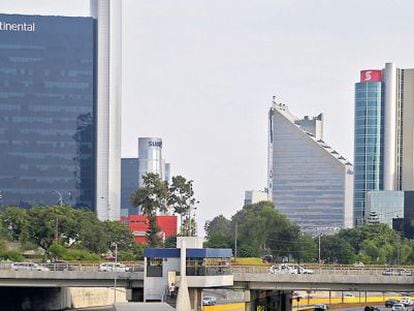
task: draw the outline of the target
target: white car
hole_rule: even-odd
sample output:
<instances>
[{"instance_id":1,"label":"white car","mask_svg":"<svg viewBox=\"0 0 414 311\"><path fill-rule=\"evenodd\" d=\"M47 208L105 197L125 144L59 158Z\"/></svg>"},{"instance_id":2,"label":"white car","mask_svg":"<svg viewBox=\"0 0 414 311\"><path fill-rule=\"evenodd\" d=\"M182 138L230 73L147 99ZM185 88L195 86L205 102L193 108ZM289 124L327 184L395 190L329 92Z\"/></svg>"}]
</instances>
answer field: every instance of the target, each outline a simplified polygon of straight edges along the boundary
<instances>
[{"instance_id":1,"label":"white car","mask_svg":"<svg viewBox=\"0 0 414 311\"><path fill-rule=\"evenodd\" d=\"M410 306L414 305L414 300L413 302L410 298L406 297L402 297L399 301L399 303L403 304L405 306Z\"/></svg>"},{"instance_id":2,"label":"white car","mask_svg":"<svg viewBox=\"0 0 414 311\"><path fill-rule=\"evenodd\" d=\"M302 274L314 274L314 271L311 269L300 266L299 267L299 273Z\"/></svg>"},{"instance_id":3,"label":"white car","mask_svg":"<svg viewBox=\"0 0 414 311\"><path fill-rule=\"evenodd\" d=\"M281 264L279 265L274 265L269 268L269 273L276 274L298 274L298 269L293 267L286 264Z\"/></svg>"},{"instance_id":4,"label":"white car","mask_svg":"<svg viewBox=\"0 0 414 311\"><path fill-rule=\"evenodd\" d=\"M127 272L131 269L124 264L118 263L102 263L101 265L100 263L99 270L101 272L114 272L112 271L119 272Z\"/></svg>"},{"instance_id":5,"label":"white car","mask_svg":"<svg viewBox=\"0 0 414 311\"><path fill-rule=\"evenodd\" d=\"M399 303L395 304L392 307L391 311L406 311L406 309L404 305L405 304Z\"/></svg>"},{"instance_id":6,"label":"white car","mask_svg":"<svg viewBox=\"0 0 414 311\"><path fill-rule=\"evenodd\" d=\"M216 297L212 296L203 296L202 303L203 301L203 306L212 306L216 304Z\"/></svg>"},{"instance_id":7,"label":"white car","mask_svg":"<svg viewBox=\"0 0 414 311\"><path fill-rule=\"evenodd\" d=\"M40 271L50 271L50 269L48 268L35 263L29 262L18 262L16 263L12 263L10 268L15 271L23 270Z\"/></svg>"}]
</instances>

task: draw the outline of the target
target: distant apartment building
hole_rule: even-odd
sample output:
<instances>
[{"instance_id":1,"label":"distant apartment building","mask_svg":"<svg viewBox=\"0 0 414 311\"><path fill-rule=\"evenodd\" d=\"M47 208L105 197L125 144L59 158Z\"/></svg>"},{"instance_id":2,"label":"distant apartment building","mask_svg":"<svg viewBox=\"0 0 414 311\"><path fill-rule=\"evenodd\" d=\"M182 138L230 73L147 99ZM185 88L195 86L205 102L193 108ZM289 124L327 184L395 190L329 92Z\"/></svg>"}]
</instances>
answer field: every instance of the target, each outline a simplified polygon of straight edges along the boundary
<instances>
[{"instance_id":1,"label":"distant apartment building","mask_svg":"<svg viewBox=\"0 0 414 311\"><path fill-rule=\"evenodd\" d=\"M143 176L149 173L154 173L159 175L164 180L170 182L170 173L171 167L170 163L166 163L162 155L162 148L163 146L162 139L157 137L140 137L138 140L138 158L123 158L121 161L121 212L122 216L133 215L139 214L139 210L131 205L130 198L133 192L138 188L143 186Z\"/></svg>"},{"instance_id":2,"label":"distant apartment building","mask_svg":"<svg viewBox=\"0 0 414 311\"><path fill-rule=\"evenodd\" d=\"M253 190L247 190L249 191L245 191L245 194L244 205L249 205L257 203L263 201L268 201L268 193L267 191Z\"/></svg>"},{"instance_id":3,"label":"distant apartment building","mask_svg":"<svg viewBox=\"0 0 414 311\"><path fill-rule=\"evenodd\" d=\"M274 100L269 112L268 175L268 181L269 197L274 203L277 209L291 220L297 222L303 231L311 233L320 230L327 231L352 226L352 218L353 169L351 163L336 151L323 140L323 114L313 117L306 116L302 119L291 113L286 105L278 103Z\"/></svg>"},{"instance_id":4,"label":"distant apartment building","mask_svg":"<svg viewBox=\"0 0 414 311\"><path fill-rule=\"evenodd\" d=\"M360 81L355 84L355 113L354 152L354 224L359 225L365 223L367 212L367 192L383 190L388 191L414 190L414 69L399 69L392 63L386 63L385 68L364 70L360 71Z\"/></svg>"}]
</instances>

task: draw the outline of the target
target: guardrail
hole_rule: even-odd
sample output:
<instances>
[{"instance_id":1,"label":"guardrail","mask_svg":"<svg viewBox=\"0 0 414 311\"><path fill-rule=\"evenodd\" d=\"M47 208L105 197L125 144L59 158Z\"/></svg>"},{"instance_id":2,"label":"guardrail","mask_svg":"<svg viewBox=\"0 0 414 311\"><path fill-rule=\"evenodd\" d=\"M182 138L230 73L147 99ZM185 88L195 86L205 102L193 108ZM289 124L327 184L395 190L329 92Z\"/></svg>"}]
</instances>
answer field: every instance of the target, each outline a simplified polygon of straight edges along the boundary
<instances>
[{"instance_id":1,"label":"guardrail","mask_svg":"<svg viewBox=\"0 0 414 311\"><path fill-rule=\"evenodd\" d=\"M332 275L332 274L339 275L359 275L382 276L413 276L414 274L413 270L410 270L402 268L367 268L345 267L325 267L321 266L320 268L312 268L313 274ZM232 273L245 273L262 274L264 273L269 274L269 266L232 266L231 269ZM278 272L281 273L289 273L287 272Z\"/></svg>"},{"instance_id":2,"label":"guardrail","mask_svg":"<svg viewBox=\"0 0 414 311\"><path fill-rule=\"evenodd\" d=\"M100 268L100 263L93 264L89 264L81 263L83 264L73 263L35 263L35 266L28 265L20 267L13 267L11 262L0 262L0 270L39 270L43 268L47 268L47 271L65 271L88 272L98 272L102 271ZM117 268L115 272L143 272L144 268L143 264L126 264L125 267L127 271L120 271L125 269L123 268ZM105 262L111 264L115 264L112 262ZM111 272L111 269L108 270L105 272ZM28 262L27 264L33 264Z\"/></svg>"}]
</instances>

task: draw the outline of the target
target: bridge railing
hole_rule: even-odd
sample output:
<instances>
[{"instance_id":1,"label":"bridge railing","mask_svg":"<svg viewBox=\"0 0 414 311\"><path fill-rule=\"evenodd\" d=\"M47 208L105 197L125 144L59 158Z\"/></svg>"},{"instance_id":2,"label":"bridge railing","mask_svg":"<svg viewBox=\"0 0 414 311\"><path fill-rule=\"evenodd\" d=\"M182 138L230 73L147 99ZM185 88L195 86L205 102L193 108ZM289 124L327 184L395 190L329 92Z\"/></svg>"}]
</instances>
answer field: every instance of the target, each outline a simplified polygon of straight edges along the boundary
<instances>
[{"instance_id":1,"label":"bridge railing","mask_svg":"<svg viewBox=\"0 0 414 311\"><path fill-rule=\"evenodd\" d=\"M414 272L410 270L395 268L391 270L391 273L387 273L391 269L376 268L366 268L344 267L339 266L335 267L328 267L312 268L313 274L332 275L367 275L380 276L409 276L414 275ZM266 274L270 274L269 267L265 266L232 266L231 269L232 273L239 273Z\"/></svg>"},{"instance_id":2,"label":"bridge railing","mask_svg":"<svg viewBox=\"0 0 414 311\"><path fill-rule=\"evenodd\" d=\"M49 271L66 271L89 272L100 272L100 263L93 263L89 264L83 263L36 263L36 266L32 267L14 267L12 262L0 262L0 270L40 270L45 268ZM127 264L126 266L129 270L125 272L143 272L144 268L143 264Z\"/></svg>"}]
</instances>

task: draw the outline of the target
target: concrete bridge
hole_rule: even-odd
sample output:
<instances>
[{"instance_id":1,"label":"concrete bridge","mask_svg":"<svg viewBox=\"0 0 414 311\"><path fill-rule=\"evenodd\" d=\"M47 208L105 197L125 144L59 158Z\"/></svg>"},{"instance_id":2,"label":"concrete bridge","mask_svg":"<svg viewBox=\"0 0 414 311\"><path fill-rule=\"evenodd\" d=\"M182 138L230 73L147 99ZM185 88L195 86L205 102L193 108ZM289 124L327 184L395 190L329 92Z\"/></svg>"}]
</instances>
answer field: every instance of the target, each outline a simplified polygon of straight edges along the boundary
<instances>
[{"instance_id":1,"label":"concrete bridge","mask_svg":"<svg viewBox=\"0 0 414 311\"><path fill-rule=\"evenodd\" d=\"M414 276L394 276L382 275L381 271L375 271L368 269L359 269L354 271L339 269L325 269L314 274L269 274L266 269L247 267L233 267L231 274L218 277L231 277L232 281L227 285L221 287L224 288L244 290L246 307L250 303L253 309L263 301L270 301L276 305L283 306L281 310L290 308L290 294L293 290L332 291L373 291L377 292L404 291L414 291ZM89 267L71 271L24 271L0 270L0 298L3 304L11 310L18 310L11 304L25 300L33 306L39 306L39 309L32 307L31 310L54 310L63 309L71 305L68 301L68 290L73 287L80 288L84 287L109 288L113 287L116 278L117 287L123 287L127 289L127 296L129 301L143 301L144 272L101 272L94 268ZM189 276L189 287L201 292L206 287L202 284L209 284L209 276ZM15 301L7 302L11 297L15 297ZM177 276L177 283L179 283L179 276Z\"/></svg>"},{"instance_id":2,"label":"concrete bridge","mask_svg":"<svg viewBox=\"0 0 414 311\"><path fill-rule=\"evenodd\" d=\"M414 291L414 276L394 276L382 275L378 271L367 269L350 270L324 269L322 273L315 270L315 274L269 274L266 269L252 269L252 267L237 267L232 269L233 279L233 286L228 287L261 290L315 290L348 291ZM101 272L88 269L84 271L24 271L0 270L0 287L112 287L116 276L117 286L134 289L143 288L144 272ZM189 282L194 283L194 287L200 287L203 283L197 282ZM198 279L203 277L197 275Z\"/></svg>"}]
</instances>

